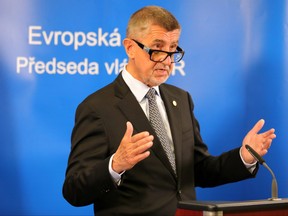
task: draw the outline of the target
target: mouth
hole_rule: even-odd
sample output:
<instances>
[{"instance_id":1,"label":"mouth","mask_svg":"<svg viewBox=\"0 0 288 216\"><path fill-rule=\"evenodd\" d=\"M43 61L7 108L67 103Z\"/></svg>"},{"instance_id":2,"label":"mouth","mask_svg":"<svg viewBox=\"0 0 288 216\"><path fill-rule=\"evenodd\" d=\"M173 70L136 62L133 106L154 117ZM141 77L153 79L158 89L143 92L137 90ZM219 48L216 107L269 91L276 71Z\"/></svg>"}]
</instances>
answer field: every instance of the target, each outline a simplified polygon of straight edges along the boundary
<instances>
[{"instance_id":1,"label":"mouth","mask_svg":"<svg viewBox=\"0 0 288 216\"><path fill-rule=\"evenodd\" d=\"M168 70L163 68L159 68L154 70L157 71L155 72L162 74L168 74Z\"/></svg>"}]
</instances>

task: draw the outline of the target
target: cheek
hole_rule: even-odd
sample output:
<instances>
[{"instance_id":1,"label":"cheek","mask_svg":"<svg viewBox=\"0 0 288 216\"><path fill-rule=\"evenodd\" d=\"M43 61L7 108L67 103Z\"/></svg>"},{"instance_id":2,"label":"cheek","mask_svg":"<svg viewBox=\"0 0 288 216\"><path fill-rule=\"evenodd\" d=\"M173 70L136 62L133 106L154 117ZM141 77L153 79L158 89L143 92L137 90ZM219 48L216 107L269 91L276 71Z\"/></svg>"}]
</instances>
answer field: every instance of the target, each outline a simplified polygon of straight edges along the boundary
<instances>
[{"instance_id":1,"label":"cheek","mask_svg":"<svg viewBox=\"0 0 288 216\"><path fill-rule=\"evenodd\" d=\"M141 61L139 65L143 73L147 75L150 74L152 74L155 66L155 63L149 60L147 62L147 58L146 60L144 59L141 60L143 61L139 60Z\"/></svg>"},{"instance_id":2,"label":"cheek","mask_svg":"<svg viewBox=\"0 0 288 216\"><path fill-rule=\"evenodd\" d=\"M174 68L174 64L171 64L169 70L169 76L171 74Z\"/></svg>"},{"instance_id":3,"label":"cheek","mask_svg":"<svg viewBox=\"0 0 288 216\"><path fill-rule=\"evenodd\" d=\"M135 68L135 72L141 81L145 83L153 76L153 71L155 64L151 63L148 61L144 59L138 58L136 63L137 67Z\"/></svg>"}]
</instances>

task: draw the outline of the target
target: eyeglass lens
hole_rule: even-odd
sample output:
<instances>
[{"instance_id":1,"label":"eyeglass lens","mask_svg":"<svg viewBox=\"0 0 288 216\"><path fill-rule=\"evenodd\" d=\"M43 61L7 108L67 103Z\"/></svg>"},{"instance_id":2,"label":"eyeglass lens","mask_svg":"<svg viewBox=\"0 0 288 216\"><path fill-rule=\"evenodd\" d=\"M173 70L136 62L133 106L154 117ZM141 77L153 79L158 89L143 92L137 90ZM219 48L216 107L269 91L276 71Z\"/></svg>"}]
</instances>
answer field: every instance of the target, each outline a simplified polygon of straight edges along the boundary
<instances>
[{"instance_id":1,"label":"eyeglass lens","mask_svg":"<svg viewBox=\"0 0 288 216\"><path fill-rule=\"evenodd\" d=\"M154 51L151 54L151 59L152 61L161 62L165 60L168 56L169 54L165 52L159 51L152 50ZM171 62L178 62L182 57L182 53L175 53L171 55L170 54Z\"/></svg>"}]
</instances>

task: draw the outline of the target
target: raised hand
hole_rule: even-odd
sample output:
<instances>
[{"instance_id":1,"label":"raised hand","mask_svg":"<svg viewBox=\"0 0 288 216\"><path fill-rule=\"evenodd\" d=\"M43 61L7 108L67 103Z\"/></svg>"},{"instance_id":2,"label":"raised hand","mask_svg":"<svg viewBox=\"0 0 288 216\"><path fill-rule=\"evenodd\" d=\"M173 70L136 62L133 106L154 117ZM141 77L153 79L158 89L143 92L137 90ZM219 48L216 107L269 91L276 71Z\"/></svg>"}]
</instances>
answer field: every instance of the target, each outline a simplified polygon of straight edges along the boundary
<instances>
[{"instance_id":1,"label":"raised hand","mask_svg":"<svg viewBox=\"0 0 288 216\"><path fill-rule=\"evenodd\" d=\"M266 131L262 133L259 133L260 131L263 127L265 123L266 122L262 119L261 118L247 134L243 140L242 144L241 153L241 154L243 158L246 163L251 163L255 162L255 158L251 155L245 147L245 143L251 146L258 154L262 156L266 154L267 154L268 150L270 147L274 138L276 138L275 131L273 128Z\"/></svg>"},{"instance_id":2,"label":"raised hand","mask_svg":"<svg viewBox=\"0 0 288 216\"><path fill-rule=\"evenodd\" d=\"M134 165L148 157L150 154L149 148L153 145L153 141L154 137L147 132L141 132L132 136L133 132L133 127L131 123L127 122L126 124L127 128L125 133L117 150L113 158L112 164L112 168L115 172L120 173L126 170L127 170L131 169Z\"/></svg>"}]
</instances>

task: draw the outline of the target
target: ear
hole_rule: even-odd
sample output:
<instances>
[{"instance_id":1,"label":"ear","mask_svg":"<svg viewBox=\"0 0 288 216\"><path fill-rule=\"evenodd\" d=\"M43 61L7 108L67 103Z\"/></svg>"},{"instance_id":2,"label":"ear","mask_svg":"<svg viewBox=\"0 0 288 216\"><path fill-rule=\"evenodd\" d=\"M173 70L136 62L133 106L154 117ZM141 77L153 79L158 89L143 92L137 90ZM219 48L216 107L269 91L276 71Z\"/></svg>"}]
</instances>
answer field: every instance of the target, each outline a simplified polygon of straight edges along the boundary
<instances>
[{"instance_id":1,"label":"ear","mask_svg":"<svg viewBox=\"0 0 288 216\"><path fill-rule=\"evenodd\" d=\"M127 38L126 37L123 41L123 45L125 49L126 53L130 59L133 59L135 55L135 44L131 39Z\"/></svg>"}]
</instances>

